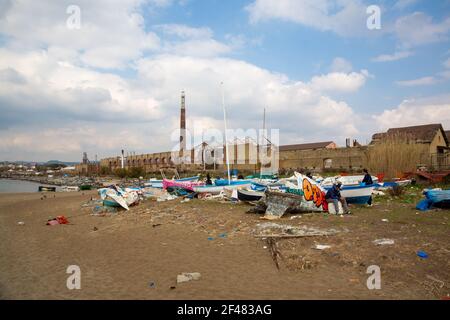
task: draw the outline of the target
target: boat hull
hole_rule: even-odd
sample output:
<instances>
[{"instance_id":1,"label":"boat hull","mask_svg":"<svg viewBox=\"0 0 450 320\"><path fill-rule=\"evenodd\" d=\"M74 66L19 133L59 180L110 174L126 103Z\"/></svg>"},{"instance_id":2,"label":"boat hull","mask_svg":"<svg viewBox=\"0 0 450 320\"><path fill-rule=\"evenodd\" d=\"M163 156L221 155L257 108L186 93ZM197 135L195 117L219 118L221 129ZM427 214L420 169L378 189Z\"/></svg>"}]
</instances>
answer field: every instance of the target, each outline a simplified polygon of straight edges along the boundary
<instances>
[{"instance_id":1,"label":"boat hull","mask_svg":"<svg viewBox=\"0 0 450 320\"><path fill-rule=\"evenodd\" d=\"M347 202L347 203L354 204L367 204L369 201L372 195L372 193L375 187L374 185L366 186L349 186L343 185L341 191L341 196L345 198ZM325 189L328 190L332 187L330 187L326 186Z\"/></svg>"},{"instance_id":2,"label":"boat hull","mask_svg":"<svg viewBox=\"0 0 450 320\"><path fill-rule=\"evenodd\" d=\"M218 194L221 192L226 189L229 190L233 190L241 188L245 188L250 187L251 183L246 183L248 184L233 185L221 186L209 185L199 186L195 186L193 187L193 191L197 193L205 193Z\"/></svg>"},{"instance_id":3,"label":"boat hull","mask_svg":"<svg viewBox=\"0 0 450 320\"><path fill-rule=\"evenodd\" d=\"M170 187L180 188L191 191L195 191L193 189L194 186L198 186L205 185L201 182L183 181L177 181L164 179L163 182L163 189L166 189Z\"/></svg>"},{"instance_id":4,"label":"boat hull","mask_svg":"<svg viewBox=\"0 0 450 320\"><path fill-rule=\"evenodd\" d=\"M264 192L253 191L245 190L237 190L238 195L238 199L241 201L251 202L254 201L258 201L265 195Z\"/></svg>"},{"instance_id":5,"label":"boat hull","mask_svg":"<svg viewBox=\"0 0 450 320\"><path fill-rule=\"evenodd\" d=\"M147 185L154 188L163 188L163 180L158 180L154 179L156 180L151 180L145 185ZM190 177L182 178L174 180L176 182L194 182L198 181L199 177L200 176L192 176L194 177Z\"/></svg>"},{"instance_id":6,"label":"boat hull","mask_svg":"<svg viewBox=\"0 0 450 320\"><path fill-rule=\"evenodd\" d=\"M56 192L56 187L55 187L39 186L38 189L39 192Z\"/></svg>"}]
</instances>

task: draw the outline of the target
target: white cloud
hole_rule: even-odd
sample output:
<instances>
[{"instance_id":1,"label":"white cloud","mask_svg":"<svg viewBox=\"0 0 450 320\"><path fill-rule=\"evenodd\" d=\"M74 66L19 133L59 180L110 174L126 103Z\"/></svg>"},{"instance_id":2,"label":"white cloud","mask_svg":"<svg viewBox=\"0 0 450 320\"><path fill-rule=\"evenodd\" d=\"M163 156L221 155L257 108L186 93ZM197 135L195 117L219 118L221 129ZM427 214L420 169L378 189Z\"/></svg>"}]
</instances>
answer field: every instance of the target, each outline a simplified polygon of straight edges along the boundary
<instances>
[{"instance_id":1,"label":"white cloud","mask_svg":"<svg viewBox=\"0 0 450 320\"><path fill-rule=\"evenodd\" d=\"M331 72L340 72L347 73L351 72L353 68L351 62L345 59L340 57L336 57L333 61L330 68L331 70Z\"/></svg>"},{"instance_id":2,"label":"white cloud","mask_svg":"<svg viewBox=\"0 0 450 320\"><path fill-rule=\"evenodd\" d=\"M450 128L450 96L438 96L434 97L419 99L404 100L400 105L395 108L390 110L386 110L380 114L373 117L376 122L379 129L384 130L394 127L399 127L432 123L441 123L444 128Z\"/></svg>"},{"instance_id":3,"label":"white cloud","mask_svg":"<svg viewBox=\"0 0 450 320\"><path fill-rule=\"evenodd\" d=\"M196 28L180 24L166 24L155 26L155 29L163 33L164 36L162 42L160 53L172 54L188 56L207 57L211 57L220 56L232 52L235 48L231 45L220 42L213 38L213 31L207 27Z\"/></svg>"},{"instance_id":4,"label":"white cloud","mask_svg":"<svg viewBox=\"0 0 450 320\"><path fill-rule=\"evenodd\" d=\"M164 24L155 26L156 29L160 29L163 33L176 36L185 39L206 38L210 38L214 35L211 29L207 27L196 28L185 25L179 24Z\"/></svg>"},{"instance_id":5,"label":"white cloud","mask_svg":"<svg viewBox=\"0 0 450 320\"><path fill-rule=\"evenodd\" d=\"M361 70L359 73L355 72L348 73L338 72L334 72L324 75L318 76L314 76L310 82L310 86L316 90L323 92L355 92L364 85L367 79L371 75L365 70Z\"/></svg>"},{"instance_id":6,"label":"white cloud","mask_svg":"<svg viewBox=\"0 0 450 320\"><path fill-rule=\"evenodd\" d=\"M427 44L444 41L448 40L448 34L450 30L450 18L447 18L441 22L435 23L431 17L421 12L416 12L400 18L395 22L395 32L403 47L412 47Z\"/></svg>"},{"instance_id":7,"label":"white cloud","mask_svg":"<svg viewBox=\"0 0 450 320\"><path fill-rule=\"evenodd\" d=\"M227 53L231 52L231 48L227 45L213 39L192 39L187 41L177 42L169 42L165 44L162 51L170 54L174 54L187 56L206 57L213 57L223 55Z\"/></svg>"},{"instance_id":8,"label":"white cloud","mask_svg":"<svg viewBox=\"0 0 450 320\"><path fill-rule=\"evenodd\" d=\"M411 51L397 51L392 54L383 54L376 57L372 59L372 61L377 62L390 62L399 60L404 59L413 55L414 53Z\"/></svg>"},{"instance_id":9,"label":"white cloud","mask_svg":"<svg viewBox=\"0 0 450 320\"><path fill-rule=\"evenodd\" d=\"M358 133L356 123L358 118L347 103L330 98L324 92L328 90L352 91L363 84L358 78L365 75L357 73L339 74L338 85L332 81L316 80L307 83L290 81L287 77L239 60L222 58L203 58L174 55L165 55L143 58L136 62L137 78L127 79L110 73L94 71L65 62L60 62L47 51L34 51L25 54L6 49L0 49L0 111L2 115L0 122L0 134L3 142L0 146L1 154L43 157L59 157L67 151L66 157L78 158L82 151L95 152L102 156L123 148L140 152L160 151L173 148L169 135L178 127L179 105L179 92L186 89L187 97L187 114L191 126L195 121L215 126L222 119L219 82L224 81L226 89L226 101L231 128L259 128L261 120L254 117L261 113L264 106L268 108L268 123L271 127L281 129L282 140L289 143L293 139L319 139L332 136L337 139ZM308 119L299 130L298 119ZM51 142L50 136L61 137ZM343 88L342 82L349 82ZM350 84L353 80L359 84Z\"/></svg>"},{"instance_id":10,"label":"white cloud","mask_svg":"<svg viewBox=\"0 0 450 320\"><path fill-rule=\"evenodd\" d=\"M159 38L153 33L143 31L144 20L140 12L140 7L145 0L132 0L114 1L102 0L96 1L80 0L75 4L80 7L81 19L81 29L70 29L66 26L66 22L70 15L66 13L67 6L74 4L69 1L59 1L43 0L41 1L14 1L4 15L0 17L0 29L2 33L10 38L9 46L23 50L34 48L56 48L56 50L65 50L68 56L74 57L74 62L81 62L89 66L103 68L124 68L132 60L138 58L147 50L156 50L159 46Z\"/></svg>"},{"instance_id":11,"label":"white cloud","mask_svg":"<svg viewBox=\"0 0 450 320\"><path fill-rule=\"evenodd\" d=\"M143 0L79 2L82 12L82 29L69 31L65 25L67 1L38 3L16 1L0 18L1 32L9 37L0 51L0 153L12 158L44 160L55 157L65 160L78 159L83 150L101 156L115 154L121 149L139 152L153 152L171 149L174 142L170 140L170 135L179 125L179 96L181 89L187 92L187 113L189 126L217 126L222 120L220 82L225 81L227 107L230 128L261 128L262 107L267 107L267 126L280 129L283 143L333 138L337 140L358 134L359 117L345 101L340 101L328 95L337 92L355 92L363 86L370 75L364 70L352 72L351 63L341 58L334 60L331 73L317 76L306 82L298 81L243 61L222 57L252 40L244 37L228 35L223 43L216 40L211 29L206 27L196 28L177 24L163 25L151 30L159 33L146 32L140 11ZM166 1L157 1L154 5L171 5ZM337 6L335 15L339 15L343 9ZM125 68L124 72L118 72L115 68Z\"/></svg>"},{"instance_id":12,"label":"white cloud","mask_svg":"<svg viewBox=\"0 0 450 320\"><path fill-rule=\"evenodd\" d=\"M367 34L366 20L367 18L366 10L367 6L360 0L353 1L347 0L308 0L300 1L294 0L256 0L245 8L249 13L250 22L255 23L272 19L277 19L297 23L323 31L330 31L344 36Z\"/></svg>"},{"instance_id":13,"label":"white cloud","mask_svg":"<svg viewBox=\"0 0 450 320\"><path fill-rule=\"evenodd\" d=\"M411 87L415 86L432 85L436 83L437 81L435 77L431 76L425 76L427 77L417 78L419 79L408 80L396 81L396 84L403 86Z\"/></svg>"}]
</instances>

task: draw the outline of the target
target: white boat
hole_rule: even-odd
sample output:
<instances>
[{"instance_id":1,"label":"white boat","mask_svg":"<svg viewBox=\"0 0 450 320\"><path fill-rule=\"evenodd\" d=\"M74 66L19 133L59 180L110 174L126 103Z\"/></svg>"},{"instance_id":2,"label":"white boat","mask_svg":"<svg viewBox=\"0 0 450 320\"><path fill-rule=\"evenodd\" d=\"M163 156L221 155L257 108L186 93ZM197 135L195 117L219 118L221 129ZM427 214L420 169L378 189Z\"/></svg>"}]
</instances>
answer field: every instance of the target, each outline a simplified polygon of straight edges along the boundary
<instances>
[{"instance_id":1,"label":"white boat","mask_svg":"<svg viewBox=\"0 0 450 320\"><path fill-rule=\"evenodd\" d=\"M375 185L345 185L343 184L340 191L342 197L346 198L347 203L360 204L367 204L370 198L375 187ZM322 186L327 190L331 189L332 186Z\"/></svg>"},{"instance_id":2,"label":"white boat","mask_svg":"<svg viewBox=\"0 0 450 320\"><path fill-rule=\"evenodd\" d=\"M228 190L245 189L250 187L251 186L251 182L247 182L249 183L241 184L236 184L221 186L212 185L194 186L193 188L194 192L201 193L205 193L218 194L222 191L224 190Z\"/></svg>"},{"instance_id":3,"label":"white boat","mask_svg":"<svg viewBox=\"0 0 450 320\"><path fill-rule=\"evenodd\" d=\"M66 192L75 192L79 191L79 187L77 186L62 186L61 189L61 191Z\"/></svg>"},{"instance_id":4,"label":"white boat","mask_svg":"<svg viewBox=\"0 0 450 320\"><path fill-rule=\"evenodd\" d=\"M138 192L134 191L126 191L118 187L113 188L104 188L98 189L98 192L103 201L103 205L116 207L120 206L129 211L129 206L135 204L139 201L139 197Z\"/></svg>"},{"instance_id":5,"label":"white boat","mask_svg":"<svg viewBox=\"0 0 450 320\"><path fill-rule=\"evenodd\" d=\"M352 176L338 176L325 178L321 183L321 186L326 187L331 186L337 182L341 182L343 186L356 186L360 185L360 184L364 178L364 176L362 175L356 175ZM373 183L376 184L378 183L378 178L374 176L372 176Z\"/></svg>"}]
</instances>

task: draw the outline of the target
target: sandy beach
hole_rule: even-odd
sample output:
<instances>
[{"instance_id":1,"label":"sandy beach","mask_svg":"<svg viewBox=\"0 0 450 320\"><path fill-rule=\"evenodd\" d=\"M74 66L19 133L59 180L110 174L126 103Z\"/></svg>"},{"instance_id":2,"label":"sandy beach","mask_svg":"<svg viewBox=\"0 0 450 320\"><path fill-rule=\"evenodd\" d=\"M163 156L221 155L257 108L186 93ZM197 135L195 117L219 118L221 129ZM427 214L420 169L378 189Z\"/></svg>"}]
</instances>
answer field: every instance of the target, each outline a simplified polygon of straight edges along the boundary
<instances>
[{"instance_id":1,"label":"sandy beach","mask_svg":"<svg viewBox=\"0 0 450 320\"><path fill-rule=\"evenodd\" d=\"M450 276L450 218L447 211L439 210L417 213L413 204L396 201L376 202L373 207L352 207L353 215L340 217L323 214L308 214L293 218L287 215L275 223L323 228L333 228L343 231L333 236L278 240L278 244L282 257L278 271L264 241L254 237L255 226L263 222L259 215L246 213L250 205L196 200L184 203L179 199L165 202L145 201L129 210L103 216L92 216L92 207L82 206L93 197L98 198L95 191L73 193L48 193L44 199L39 193L0 195L0 299L7 299L439 299L448 297ZM78 265L81 270L81 290L68 290L66 286L67 275L66 270L69 265ZM366 285L369 265L378 265L381 269L381 290L369 290ZM201 279L177 285L176 276L183 272L201 272ZM47 219L64 214L71 222L67 225L46 226ZM371 241L382 238L395 239L395 245L376 246ZM311 248L316 244L331 245L330 249L318 250ZM428 254L428 259L421 259L415 254L420 249Z\"/></svg>"}]
</instances>

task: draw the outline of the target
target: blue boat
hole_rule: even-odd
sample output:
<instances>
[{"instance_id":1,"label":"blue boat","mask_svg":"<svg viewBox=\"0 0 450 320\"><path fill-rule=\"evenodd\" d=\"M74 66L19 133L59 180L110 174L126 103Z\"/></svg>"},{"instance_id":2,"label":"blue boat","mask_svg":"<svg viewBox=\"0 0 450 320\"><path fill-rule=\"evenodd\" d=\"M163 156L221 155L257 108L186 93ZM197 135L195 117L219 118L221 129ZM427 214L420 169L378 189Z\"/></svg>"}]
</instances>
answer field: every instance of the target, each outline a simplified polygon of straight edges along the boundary
<instances>
[{"instance_id":1,"label":"blue boat","mask_svg":"<svg viewBox=\"0 0 450 320\"><path fill-rule=\"evenodd\" d=\"M229 181L228 179L216 179L214 183L217 186L221 186L238 185L246 185L252 182L249 180L233 180Z\"/></svg>"}]
</instances>

